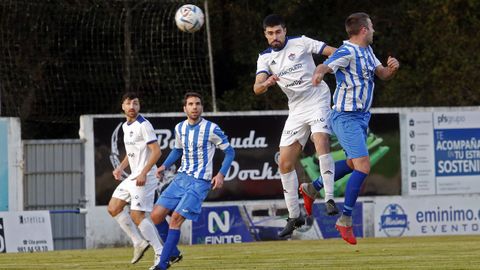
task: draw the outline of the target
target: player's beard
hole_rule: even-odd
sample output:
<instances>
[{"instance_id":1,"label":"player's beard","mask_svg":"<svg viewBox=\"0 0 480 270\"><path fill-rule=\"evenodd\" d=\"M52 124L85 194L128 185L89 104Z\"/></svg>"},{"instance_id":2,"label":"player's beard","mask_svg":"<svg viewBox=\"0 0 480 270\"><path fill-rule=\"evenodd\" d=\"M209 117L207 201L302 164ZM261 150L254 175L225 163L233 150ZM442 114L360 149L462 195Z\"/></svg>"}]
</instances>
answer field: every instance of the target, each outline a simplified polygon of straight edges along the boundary
<instances>
[{"instance_id":1,"label":"player's beard","mask_svg":"<svg viewBox=\"0 0 480 270\"><path fill-rule=\"evenodd\" d=\"M189 119L195 121L193 122L197 122L200 119L202 111L198 110L195 112L190 112L188 113L188 117Z\"/></svg>"},{"instance_id":2,"label":"player's beard","mask_svg":"<svg viewBox=\"0 0 480 270\"><path fill-rule=\"evenodd\" d=\"M273 49L279 49L283 48L284 44L285 43L283 43L279 40L275 40L271 42L270 45Z\"/></svg>"},{"instance_id":3,"label":"player's beard","mask_svg":"<svg viewBox=\"0 0 480 270\"><path fill-rule=\"evenodd\" d=\"M136 119L138 115L138 111L132 110L128 110L130 111L127 111L126 115L129 120L134 120Z\"/></svg>"},{"instance_id":4,"label":"player's beard","mask_svg":"<svg viewBox=\"0 0 480 270\"><path fill-rule=\"evenodd\" d=\"M373 34L367 37L367 44L369 45L373 44Z\"/></svg>"}]
</instances>

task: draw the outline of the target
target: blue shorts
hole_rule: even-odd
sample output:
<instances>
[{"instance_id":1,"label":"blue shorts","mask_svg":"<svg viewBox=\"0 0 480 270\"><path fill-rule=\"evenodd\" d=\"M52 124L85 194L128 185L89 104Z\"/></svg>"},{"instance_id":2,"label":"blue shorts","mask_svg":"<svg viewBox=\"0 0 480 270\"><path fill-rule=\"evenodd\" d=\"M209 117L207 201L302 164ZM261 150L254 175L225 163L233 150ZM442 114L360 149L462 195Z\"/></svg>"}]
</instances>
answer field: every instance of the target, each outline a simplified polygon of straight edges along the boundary
<instances>
[{"instance_id":1,"label":"blue shorts","mask_svg":"<svg viewBox=\"0 0 480 270\"><path fill-rule=\"evenodd\" d=\"M343 112L333 111L331 120L332 122L332 128L345 152L348 159L364 157L369 155L367 145L366 143L367 137L368 124L371 116L370 112Z\"/></svg>"},{"instance_id":2,"label":"blue shorts","mask_svg":"<svg viewBox=\"0 0 480 270\"><path fill-rule=\"evenodd\" d=\"M211 188L211 182L204 180L195 178L184 173L178 173L170 184L161 194L156 203L168 209L173 210L189 220L196 221L201 213L201 206Z\"/></svg>"}]
</instances>

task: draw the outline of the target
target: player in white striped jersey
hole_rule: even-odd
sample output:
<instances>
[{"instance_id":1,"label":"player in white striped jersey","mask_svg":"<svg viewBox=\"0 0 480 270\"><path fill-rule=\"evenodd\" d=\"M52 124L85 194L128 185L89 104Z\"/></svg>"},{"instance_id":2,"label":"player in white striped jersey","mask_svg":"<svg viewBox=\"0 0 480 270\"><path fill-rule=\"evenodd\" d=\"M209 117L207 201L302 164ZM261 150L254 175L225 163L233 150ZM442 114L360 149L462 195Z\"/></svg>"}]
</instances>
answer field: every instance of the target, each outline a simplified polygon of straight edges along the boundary
<instances>
[{"instance_id":1,"label":"player in white striped jersey","mask_svg":"<svg viewBox=\"0 0 480 270\"><path fill-rule=\"evenodd\" d=\"M263 22L264 33L270 47L259 55L257 62L256 80L253 89L256 95L264 93L274 84L278 84L281 89L288 97L289 115L285 123L280 142L280 149L279 168L284 192L284 196L289 214L286 227L279 233L279 237L285 237L291 235L294 229L304 224L304 219L300 212L298 197L298 180L295 167L298 158L310 135L314 143L319 160L320 172L324 182L325 190L325 200L327 208L327 214L334 215L338 213L333 198L334 161L330 153L329 135L331 134L330 117L330 105L331 101L330 90L324 81L314 87L311 80L315 66L312 54L321 54L329 57L336 49L320 41L314 40L305 36L295 37L287 37L285 23L281 16L273 14L266 17Z\"/></svg>"},{"instance_id":2,"label":"player in white striped jersey","mask_svg":"<svg viewBox=\"0 0 480 270\"><path fill-rule=\"evenodd\" d=\"M151 214L152 220L157 224L164 222L168 212L173 211L165 244L159 263L154 269L165 269L169 267L169 259L178 251L176 247L179 241L181 224L187 219L196 221L200 214L202 204L211 188L216 189L223 187L224 178L235 156L235 151L230 145L227 137L218 125L201 117L203 110L202 98L197 92L187 92L184 97L184 111L188 118L175 126L175 145L165 161L157 170L157 177L161 178L164 170L172 165L181 157L181 165L175 178L160 196ZM220 148L225 154L220 170L215 176L213 172L213 158L216 148Z\"/></svg>"},{"instance_id":3,"label":"player in white striped jersey","mask_svg":"<svg viewBox=\"0 0 480 270\"><path fill-rule=\"evenodd\" d=\"M367 13L354 13L346 19L345 25L349 38L333 55L322 64L317 67L312 80L313 84L318 84L327 72L335 73L337 84L333 99L332 127L347 156L347 164L353 171L346 186L344 207L342 211L342 216L336 221L336 226L345 241L351 244L357 244L352 228L352 211L363 183L370 171L370 161L366 141L368 124L370 117L370 108L373 100L374 80L375 75L383 80L389 80L395 75L399 67L399 61L392 57L388 57L387 66L383 66L374 54L370 44L372 44L374 31L372 21Z\"/></svg>"},{"instance_id":4,"label":"player in white striped jersey","mask_svg":"<svg viewBox=\"0 0 480 270\"><path fill-rule=\"evenodd\" d=\"M151 212L153 207L155 190L157 189L158 182L155 176L156 168L156 164L161 154L157 139L152 126L149 121L139 114L140 106L140 102L138 97L135 93L129 92L122 97L122 109L126 117L126 122L122 125L124 136L124 142L126 155L118 167L114 169L113 175L116 180L121 180L123 171L129 166L132 173L118 185L113 194L108 206L108 213L118 222L120 226L127 234L131 238L134 245L134 254L131 263L135 263L142 258L143 254L151 244L156 254L160 254L163 248L156 229L149 216L145 216L145 212ZM123 210L128 203L130 203L130 216Z\"/></svg>"}]
</instances>

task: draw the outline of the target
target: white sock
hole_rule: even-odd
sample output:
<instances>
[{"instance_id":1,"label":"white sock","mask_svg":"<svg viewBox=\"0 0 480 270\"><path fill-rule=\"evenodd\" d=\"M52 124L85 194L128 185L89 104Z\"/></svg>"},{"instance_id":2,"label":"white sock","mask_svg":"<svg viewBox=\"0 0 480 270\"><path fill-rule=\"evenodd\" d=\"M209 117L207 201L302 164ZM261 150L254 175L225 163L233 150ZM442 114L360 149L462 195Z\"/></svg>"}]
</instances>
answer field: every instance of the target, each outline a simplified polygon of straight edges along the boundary
<instances>
[{"instance_id":1,"label":"white sock","mask_svg":"<svg viewBox=\"0 0 480 270\"><path fill-rule=\"evenodd\" d=\"M300 212L298 196L298 180L297 175L295 169L294 171L284 174L280 174L283 188L284 190L284 196L290 219L291 218L296 218L300 216Z\"/></svg>"},{"instance_id":2,"label":"white sock","mask_svg":"<svg viewBox=\"0 0 480 270\"><path fill-rule=\"evenodd\" d=\"M138 227L140 230L142 234L152 247L154 248L155 254L161 254L162 250L163 250L163 246L160 240L160 237L156 228L152 221L147 217L145 217L141 222Z\"/></svg>"},{"instance_id":3,"label":"white sock","mask_svg":"<svg viewBox=\"0 0 480 270\"><path fill-rule=\"evenodd\" d=\"M322 176L323 183L325 195L325 202L326 202L331 199L334 199L334 177L335 167L334 160L330 153L329 154L325 154L318 157L321 176Z\"/></svg>"},{"instance_id":4,"label":"white sock","mask_svg":"<svg viewBox=\"0 0 480 270\"><path fill-rule=\"evenodd\" d=\"M138 246L144 240L137 227L134 223L129 214L124 211L123 211L114 217L114 218L118 223L124 232L130 237L132 241L134 246Z\"/></svg>"}]
</instances>

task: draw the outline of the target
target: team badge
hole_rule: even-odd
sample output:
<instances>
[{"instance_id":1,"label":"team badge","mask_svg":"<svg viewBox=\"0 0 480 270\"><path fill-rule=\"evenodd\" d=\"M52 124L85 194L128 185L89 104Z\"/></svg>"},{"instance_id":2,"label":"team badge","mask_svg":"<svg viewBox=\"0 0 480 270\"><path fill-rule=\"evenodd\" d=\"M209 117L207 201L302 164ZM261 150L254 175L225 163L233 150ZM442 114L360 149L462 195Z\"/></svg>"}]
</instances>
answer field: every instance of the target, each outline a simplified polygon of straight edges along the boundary
<instances>
[{"instance_id":1,"label":"team badge","mask_svg":"<svg viewBox=\"0 0 480 270\"><path fill-rule=\"evenodd\" d=\"M293 61L295 59L296 55L293 53L292 53L288 56L289 60Z\"/></svg>"},{"instance_id":2,"label":"team badge","mask_svg":"<svg viewBox=\"0 0 480 270\"><path fill-rule=\"evenodd\" d=\"M368 69L364 67L363 69L362 67L362 74L364 78L368 80L369 79L370 79L369 73Z\"/></svg>"},{"instance_id":3,"label":"team badge","mask_svg":"<svg viewBox=\"0 0 480 270\"><path fill-rule=\"evenodd\" d=\"M409 229L408 225L409 225L408 217L403 208L398 204L394 203L388 205L384 210L380 218L381 221L379 225L380 227L380 231L382 231L389 237L398 237L402 236L405 231Z\"/></svg>"}]
</instances>

